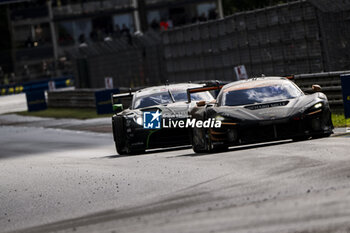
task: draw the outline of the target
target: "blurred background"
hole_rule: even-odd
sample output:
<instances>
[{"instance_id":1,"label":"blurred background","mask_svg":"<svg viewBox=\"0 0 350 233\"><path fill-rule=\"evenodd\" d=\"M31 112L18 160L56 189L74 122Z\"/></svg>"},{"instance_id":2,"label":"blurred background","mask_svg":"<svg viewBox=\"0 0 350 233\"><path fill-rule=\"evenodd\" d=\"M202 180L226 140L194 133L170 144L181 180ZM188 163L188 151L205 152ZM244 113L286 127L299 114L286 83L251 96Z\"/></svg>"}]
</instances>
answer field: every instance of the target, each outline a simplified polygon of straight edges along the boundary
<instances>
[{"instance_id":1,"label":"blurred background","mask_svg":"<svg viewBox=\"0 0 350 233\"><path fill-rule=\"evenodd\" d=\"M1 0L0 5L0 85L9 85L57 78L66 76L73 77L76 88L105 88L105 77L111 77L115 87L130 87L145 86L170 82L205 80L237 80L233 67L244 65L249 77L263 75L288 75L350 70L349 29L350 1L315 0L282 1L278 0L47 0L22 1L18 0Z\"/></svg>"}]
</instances>

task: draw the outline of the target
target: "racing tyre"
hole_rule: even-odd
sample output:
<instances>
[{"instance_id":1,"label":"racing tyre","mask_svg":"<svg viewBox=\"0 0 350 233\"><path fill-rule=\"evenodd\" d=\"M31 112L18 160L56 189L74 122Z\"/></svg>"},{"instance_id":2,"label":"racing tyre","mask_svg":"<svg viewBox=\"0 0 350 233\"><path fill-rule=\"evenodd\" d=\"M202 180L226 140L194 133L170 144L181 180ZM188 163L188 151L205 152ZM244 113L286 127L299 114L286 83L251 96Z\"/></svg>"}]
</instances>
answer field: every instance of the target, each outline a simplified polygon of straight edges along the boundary
<instances>
[{"instance_id":1,"label":"racing tyre","mask_svg":"<svg viewBox=\"0 0 350 233\"><path fill-rule=\"evenodd\" d=\"M119 144L118 146L118 142L115 142L116 150L119 155L125 155L126 153L126 151L123 146L122 148Z\"/></svg>"},{"instance_id":2,"label":"racing tyre","mask_svg":"<svg viewBox=\"0 0 350 233\"><path fill-rule=\"evenodd\" d=\"M208 145L208 149L207 151L211 153L224 152L228 150L228 146L224 145L213 145L212 143L212 139L211 141L210 136L209 134Z\"/></svg>"},{"instance_id":3,"label":"racing tyre","mask_svg":"<svg viewBox=\"0 0 350 233\"><path fill-rule=\"evenodd\" d=\"M116 150L119 155L125 155L127 151L126 151L125 147L126 143L125 139L124 139L120 136L118 136L123 134L123 130L121 127L117 127L116 121L119 121L120 125L124 125L122 123L122 118L113 118L112 120L113 132L113 136L115 143Z\"/></svg>"},{"instance_id":4,"label":"racing tyre","mask_svg":"<svg viewBox=\"0 0 350 233\"><path fill-rule=\"evenodd\" d=\"M191 136L192 148L195 153L202 153L207 152L207 149L205 143L205 134L204 136L200 129L194 128L192 131Z\"/></svg>"},{"instance_id":5,"label":"racing tyre","mask_svg":"<svg viewBox=\"0 0 350 233\"><path fill-rule=\"evenodd\" d=\"M141 154L145 153L145 149L132 149L128 146L123 146L123 147L118 145L118 142L116 142L115 145L116 145L116 149L119 155L134 155Z\"/></svg>"},{"instance_id":6,"label":"racing tyre","mask_svg":"<svg viewBox=\"0 0 350 233\"><path fill-rule=\"evenodd\" d=\"M139 149L141 148L135 149L133 149L128 146L127 146L126 150L126 154L132 155L136 155L145 153L145 149Z\"/></svg>"},{"instance_id":7,"label":"racing tyre","mask_svg":"<svg viewBox=\"0 0 350 233\"><path fill-rule=\"evenodd\" d=\"M214 146L212 150L210 151L213 152L223 152L228 151L228 146L224 145L219 145L221 146Z\"/></svg>"},{"instance_id":8,"label":"racing tyre","mask_svg":"<svg viewBox=\"0 0 350 233\"><path fill-rule=\"evenodd\" d=\"M135 155L144 154L145 152L145 150L143 149L139 149L137 150L130 150L132 151L128 154Z\"/></svg>"},{"instance_id":9,"label":"racing tyre","mask_svg":"<svg viewBox=\"0 0 350 233\"><path fill-rule=\"evenodd\" d=\"M228 146L226 145L214 145L212 140L212 136L210 132L208 132L207 147L208 148L207 151L211 153L222 152L224 152L228 150Z\"/></svg>"},{"instance_id":10,"label":"racing tyre","mask_svg":"<svg viewBox=\"0 0 350 233\"><path fill-rule=\"evenodd\" d=\"M331 133L325 133L323 134L319 134L312 136L313 139L317 139L321 138L330 137L331 135Z\"/></svg>"},{"instance_id":11,"label":"racing tyre","mask_svg":"<svg viewBox=\"0 0 350 233\"><path fill-rule=\"evenodd\" d=\"M311 136L300 136L292 138L293 141L295 142L308 140L310 137Z\"/></svg>"}]
</instances>

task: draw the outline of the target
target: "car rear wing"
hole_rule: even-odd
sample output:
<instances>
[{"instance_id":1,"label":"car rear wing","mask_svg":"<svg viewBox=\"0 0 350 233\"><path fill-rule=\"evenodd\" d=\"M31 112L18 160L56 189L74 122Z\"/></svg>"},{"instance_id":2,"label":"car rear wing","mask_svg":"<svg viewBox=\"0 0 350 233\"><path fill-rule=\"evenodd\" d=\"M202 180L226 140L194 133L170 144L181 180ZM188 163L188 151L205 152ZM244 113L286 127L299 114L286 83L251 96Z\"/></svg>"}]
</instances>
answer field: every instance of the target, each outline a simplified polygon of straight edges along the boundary
<instances>
[{"instance_id":1,"label":"car rear wing","mask_svg":"<svg viewBox=\"0 0 350 233\"><path fill-rule=\"evenodd\" d=\"M187 89L188 104L189 103L191 102L191 94L194 93L209 91L212 91L219 90L225 85L222 85L218 84L220 85L210 86L206 86L202 87L192 88Z\"/></svg>"},{"instance_id":2,"label":"car rear wing","mask_svg":"<svg viewBox=\"0 0 350 233\"><path fill-rule=\"evenodd\" d=\"M130 107L131 105L132 100L133 96L136 93L131 91L127 93L114 94L111 96L112 100L112 105L117 104L121 104L126 107Z\"/></svg>"},{"instance_id":3,"label":"car rear wing","mask_svg":"<svg viewBox=\"0 0 350 233\"><path fill-rule=\"evenodd\" d=\"M225 85L232 82L233 81L219 80L202 80L198 81L195 81L192 83L203 84L206 86L210 86Z\"/></svg>"},{"instance_id":4,"label":"car rear wing","mask_svg":"<svg viewBox=\"0 0 350 233\"><path fill-rule=\"evenodd\" d=\"M129 98L132 98L135 92L129 92L129 93L113 94L112 97L112 104L114 104L118 103L118 100Z\"/></svg>"}]
</instances>

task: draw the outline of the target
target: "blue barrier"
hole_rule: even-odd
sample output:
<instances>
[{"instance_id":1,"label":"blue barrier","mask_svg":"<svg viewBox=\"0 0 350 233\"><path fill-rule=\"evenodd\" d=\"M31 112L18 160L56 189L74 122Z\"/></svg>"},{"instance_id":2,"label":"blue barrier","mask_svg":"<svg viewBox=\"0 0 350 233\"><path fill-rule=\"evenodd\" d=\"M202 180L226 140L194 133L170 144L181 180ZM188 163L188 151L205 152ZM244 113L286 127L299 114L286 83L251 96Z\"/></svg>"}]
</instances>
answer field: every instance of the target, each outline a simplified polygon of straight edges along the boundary
<instances>
[{"instance_id":1,"label":"blue barrier","mask_svg":"<svg viewBox=\"0 0 350 233\"><path fill-rule=\"evenodd\" d=\"M29 82L16 84L12 85L6 85L0 86L0 95L5 95L31 92L32 91L47 90L49 89L48 84L48 82L53 81L55 82L55 87L58 88L62 88L72 86L74 83L74 77L69 75L70 76L67 76L56 78L37 81L33 81Z\"/></svg>"},{"instance_id":2,"label":"blue barrier","mask_svg":"<svg viewBox=\"0 0 350 233\"><path fill-rule=\"evenodd\" d=\"M34 111L38 111L47 109L47 106L45 96L45 92L43 91L34 91L30 92L27 92L26 95L28 111L30 112Z\"/></svg>"},{"instance_id":3,"label":"blue barrier","mask_svg":"<svg viewBox=\"0 0 350 233\"><path fill-rule=\"evenodd\" d=\"M341 75L341 82L343 98L344 112L345 118L350 118L350 74L344 74L346 75Z\"/></svg>"},{"instance_id":4,"label":"blue barrier","mask_svg":"<svg viewBox=\"0 0 350 233\"><path fill-rule=\"evenodd\" d=\"M97 114L106 114L113 113L112 100L111 98L112 94L116 94L120 93L119 89L110 89L106 90L96 91L95 94L96 108Z\"/></svg>"}]
</instances>

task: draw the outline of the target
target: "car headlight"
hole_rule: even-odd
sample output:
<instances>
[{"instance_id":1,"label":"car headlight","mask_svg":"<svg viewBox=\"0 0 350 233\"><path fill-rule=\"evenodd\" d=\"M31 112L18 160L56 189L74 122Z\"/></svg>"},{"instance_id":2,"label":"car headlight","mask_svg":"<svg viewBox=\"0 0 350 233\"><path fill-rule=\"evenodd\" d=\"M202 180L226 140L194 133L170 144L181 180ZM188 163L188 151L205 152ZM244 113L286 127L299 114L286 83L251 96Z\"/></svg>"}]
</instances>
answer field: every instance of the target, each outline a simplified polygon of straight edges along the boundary
<instances>
[{"instance_id":1,"label":"car headlight","mask_svg":"<svg viewBox=\"0 0 350 233\"><path fill-rule=\"evenodd\" d=\"M322 108L323 104L322 103L318 103L313 106L314 109L318 109Z\"/></svg>"},{"instance_id":2,"label":"car headlight","mask_svg":"<svg viewBox=\"0 0 350 233\"><path fill-rule=\"evenodd\" d=\"M137 124L142 126L143 124L143 116L141 115L135 115L133 119L136 124L137 122Z\"/></svg>"},{"instance_id":3,"label":"car headlight","mask_svg":"<svg viewBox=\"0 0 350 233\"><path fill-rule=\"evenodd\" d=\"M319 102L321 103L317 103L310 108L307 112L306 115L313 115L317 113L322 112L323 103Z\"/></svg>"},{"instance_id":4,"label":"car headlight","mask_svg":"<svg viewBox=\"0 0 350 233\"><path fill-rule=\"evenodd\" d=\"M214 118L218 121L224 121L225 119L226 118L220 115L218 115Z\"/></svg>"}]
</instances>

